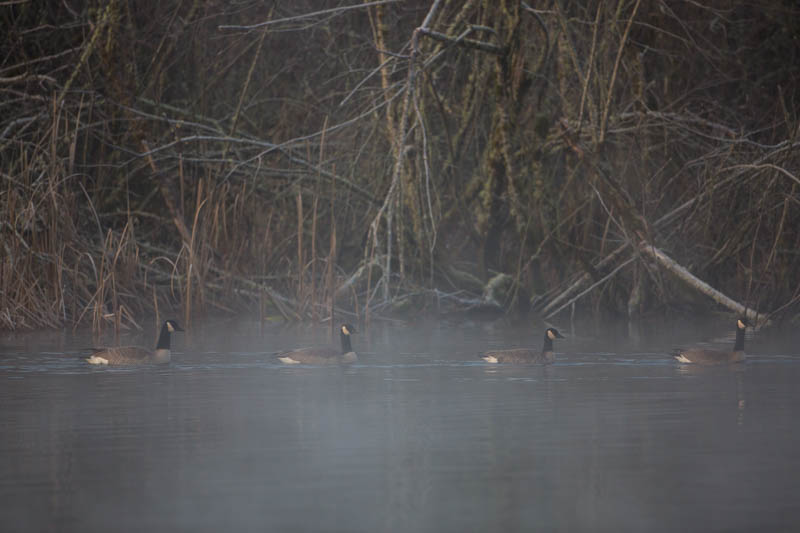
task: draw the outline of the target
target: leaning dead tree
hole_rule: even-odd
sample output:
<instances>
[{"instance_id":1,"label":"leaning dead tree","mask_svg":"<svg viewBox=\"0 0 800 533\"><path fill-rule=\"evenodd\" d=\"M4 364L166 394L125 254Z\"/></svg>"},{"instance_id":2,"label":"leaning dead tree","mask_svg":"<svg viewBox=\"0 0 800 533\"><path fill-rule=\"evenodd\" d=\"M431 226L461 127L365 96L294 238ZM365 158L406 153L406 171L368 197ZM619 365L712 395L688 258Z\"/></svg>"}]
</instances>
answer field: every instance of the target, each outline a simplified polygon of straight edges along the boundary
<instances>
[{"instance_id":1,"label":"leaning dead tree","mask_svg":"<svg viewBox=\"0 0 800 533\"><path fill-rule=\"evenodd\" d=\"M626 259L598 281L588 271L540 306L541 313L547 318L554 316L596 288L607 282L615 275L634 261L649 259L693 290L704 295L717 304L733 312L751 319L754 323L764 319L777 310L770 309L758 309L737 301L698 277L664 251L652 244L659 234L666 233L708 198L734 188L744 179L753 168L769 168L793 183L790 188L794 192L799 179L785 169L778 167L768 162L781 159L786 152L800 148L800 142L783 142L769 150L753 164L736 166L728 177L715 182L707 191L680 204L650 224L631 202L630 198L617 182L600 170L596 169L606 187L608 203L613 207L606 210L607 214L622 231L626 238L626 242L596 264L597 270L605 270L622 258ZM782 207L780 231L788 213L788 197ZM593 281L589 288L574 294ZM596 189L596 193L602 202L602 194Z\"/></svg>"},{"instance_id":2,"label":"leaning dead tree","mask_svg":"<svg viewBox=\"0 0 800 533\"><path fill-rule=\"evenodd\" d=\"M753 143L754 131L739 133L722 119L710 119L686 113L666 113L644 109L635 113L615 111L615 105L624 95L616 89L632 31L637 21L639 2L634 2L628 16L615 18L610 27L614 30L603 35L601 22L607 15L599 4L595 12L591 45L583 50L588 53L588 65L582 63L570 24L559 3L555 3L560 37L558 45L562 66L576 73L575 89L570 89L567 78L562 78L561 94L566 103L580 103L561 122L561 139L575 159L575 172L585 176L606 220L602 241L605 246L607 235L615 234L624 243L609 254L601 252L595 259L580 261L587 266L586 273L567 281L561 290L552 290L549 297L539 300L538 307L546 316L552 316L591 292L610 283L634 265L641 264L646 277L653 277L653 285L664 285L654 266L668 272L682 283L732 311L755 318L757 311L773 311L759 302L764 293L753 293L757 278L775 276L771 269L782 245L797 238L797 232L787 230L786 221L794 218L788 205L797 202L796 190L797 178L790 168L798 159L787 152L797 146L796 140L779 138L773 143ZM719 234L722 241L711 261L721 261L732 251L749 251L750 275L742 302L727 297L720 288L703 281L656 243L685 245L707 239L709 231ZM696 158L679 170L670 181L678 183L680 173L687 173L699 163L708 168L706 186L685 201L667 189L661 195L648 191L658 180L641 176L641 169L652 165L650 158L652 138L645 133L636 138L628 133L647 132L649 128L662 130L675 139L673 145L697 141ZM741 198L740 190L758 190L753 205L726 205L720 198ZM797 132L795 112L782 116L781 131ZM769 245L765 248L758 232L767 219L775 220L774 233L762 231ZM617 159L624 154L641 165L639 171L626 168ZM678 197L676 206L657 218L644 212L664 212L665 200ZM794 294L779 307L785 308L798 300L796 282L789 282L788 287ZM642 66L640 54L637 60L627 62L628 71L640 76ZM630 292L629 309L642 281L635 278ZM644 93L634 94L629 105L642 106ZM612 51L604 65L597 51L602 48ZM646 90L646 80L634 78L634 88ZM703 213L710 214L716 211L722 216L699 221ZM776 276L777 283L784 284L788 280L783 273ZM769 205L769 199L777 197L777 209ZM756 266L759 253L764 254L761 266ZM656 171L666 174L668 162ZM624 153L635 146L639 154ZM697 239L698 233L706 233L705 239ZM655 201L644 194L650 192ZM762 276L754 274L760 268Z\"/></svg>"},{"instance_id":3,"label":"leaning dead tree","mask_svg":"<svg viewBox=\"0 0 800 533\"><path fill-rule=\"evenodd\" d=\"M706 295L720 305L727 308L741 316L744 316L756 323L760 317L759 313L755 310L751 309L727 296L695 276L685 268L679 264L662 251L648 243L640 243L639 250L656 260L659 264L693 288Z\"/></svg>"}]
</instances>

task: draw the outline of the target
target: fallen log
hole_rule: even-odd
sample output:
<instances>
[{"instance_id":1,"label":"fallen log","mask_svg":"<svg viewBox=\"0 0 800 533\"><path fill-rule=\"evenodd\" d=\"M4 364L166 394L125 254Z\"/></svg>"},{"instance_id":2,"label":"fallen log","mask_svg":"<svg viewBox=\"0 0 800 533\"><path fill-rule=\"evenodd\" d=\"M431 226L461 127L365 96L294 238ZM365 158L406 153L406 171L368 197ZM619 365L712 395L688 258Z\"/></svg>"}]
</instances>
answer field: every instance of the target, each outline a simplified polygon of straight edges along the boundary
<instances>
[{"instance_id":1,"label":"fallen log","mask_svg":"<svg viewBox=\"0 0 800 533\"><path fill-rule=\"evenodd\" d=\"M756 310L750 309L715 289L710 285L695 276L684 267L679 264L661 250L646 242L641 242L638 249L652 258L659 264L675 275L691 287L708 296L717 303L751 320L755 325L758 321L759 314Z\"/></svg>"}]
</instances>

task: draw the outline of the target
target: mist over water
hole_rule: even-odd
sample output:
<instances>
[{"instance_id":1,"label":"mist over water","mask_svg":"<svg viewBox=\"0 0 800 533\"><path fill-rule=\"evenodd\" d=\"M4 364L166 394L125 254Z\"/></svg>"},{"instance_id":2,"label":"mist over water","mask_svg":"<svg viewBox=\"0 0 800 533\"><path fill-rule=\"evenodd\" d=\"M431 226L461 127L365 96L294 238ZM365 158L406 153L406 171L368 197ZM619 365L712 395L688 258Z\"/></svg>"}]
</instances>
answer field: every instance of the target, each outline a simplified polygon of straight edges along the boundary
<instances>
[{"instance_id":1,"label":"mist over water","mask_svg":"<svg viewBox=\"0 0 800 533\"><path fill-rule=\"evenodd\" d=\"M708 368L679 365L668 356L672 347L703 344L724 348L732 346L733 325L652 323L635 330L624 324L576 328L554 323L569 338L556 342L557 362L549 366L486 365L476 358L482 350L524 345L540 348L543 328L476 324L407 326L377 324L352 339L361 361L347 368L276 365L268 353L328 341L326 327L260 327L256 322L210 322L173 338L173 362L165 366L95 368L82 361L80 348L92 345L90 337L60 332L19 333L0 338L0 529L4 531L424 531L653 531L790 530L800 522L800 429L800 347L796 333L747 334L747 364ZM122 341L151 345L150 330Z\"/></svg>"}]
</instances>

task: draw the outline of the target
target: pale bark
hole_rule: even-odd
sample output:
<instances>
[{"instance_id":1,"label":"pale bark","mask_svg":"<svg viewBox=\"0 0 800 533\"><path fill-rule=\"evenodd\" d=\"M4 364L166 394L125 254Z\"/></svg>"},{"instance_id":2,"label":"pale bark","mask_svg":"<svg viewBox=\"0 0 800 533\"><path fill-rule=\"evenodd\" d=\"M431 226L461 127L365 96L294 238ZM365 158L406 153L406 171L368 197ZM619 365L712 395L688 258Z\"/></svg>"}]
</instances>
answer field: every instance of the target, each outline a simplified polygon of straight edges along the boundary
<instances>
[{"instance_id":1,"label":"pale bark","mask_svg":"<svg viewBox=\"0 0 800 533\"><path fill-rule=\"evenodd\" d=\"M715 289L712 286L698 278L659 249L643 241L639 247L640 251L655 259L659 264L668 270L691 287L708 296L717 303L753 321L754 324L759 320L759 314L756 310L750 309Z\"/></svg>"}]
</instances>

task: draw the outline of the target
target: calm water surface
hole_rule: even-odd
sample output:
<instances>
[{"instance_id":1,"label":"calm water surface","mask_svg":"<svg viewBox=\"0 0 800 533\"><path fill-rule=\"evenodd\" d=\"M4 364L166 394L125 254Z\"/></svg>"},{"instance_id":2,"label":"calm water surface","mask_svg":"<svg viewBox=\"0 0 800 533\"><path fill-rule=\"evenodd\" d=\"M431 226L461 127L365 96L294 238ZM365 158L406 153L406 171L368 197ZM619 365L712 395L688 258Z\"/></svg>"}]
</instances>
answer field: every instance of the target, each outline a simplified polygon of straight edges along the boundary
<instances>
[{"instance_id":1,"label":"calm water surface","mask_svg":"<svg viewBox=\"0 0 800 533\"><path fill-rule=\"evenodd\" d=\"M750 360L742 366L700 369L676 364L666 355L673 346L709 341L732 345L727 326L700 331L660 325L635 335L624 327L571 332L562 326L569 338L556 344L559 361L551 366L496 366L476 361L479 350L525 344L540 346L540 331L498 326L376 326L353 340L362 360L348 369L273 365L268 352L327 341L324 328L282 328L230 321L207 323L173 339L173 363L161 367L95 368L81 361L81 347L92 345L91 338L62 331L7 335L0 339L0 531L262 531L301 532L456 531L787 531L800 529L800 353L796 334L749 335ZM153 329L122 340L151 345Z\"/></svg>"}]
</instances>

